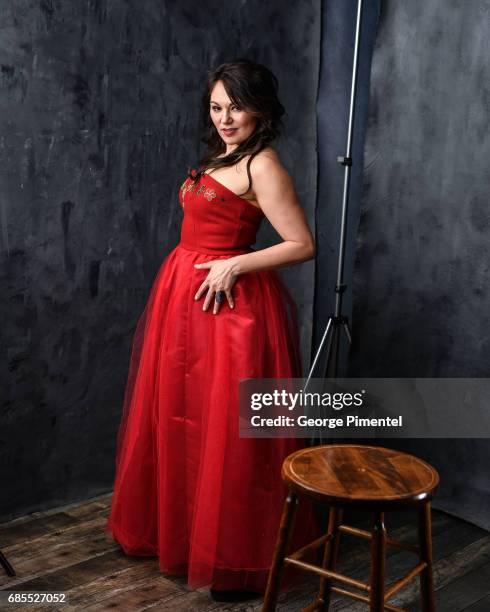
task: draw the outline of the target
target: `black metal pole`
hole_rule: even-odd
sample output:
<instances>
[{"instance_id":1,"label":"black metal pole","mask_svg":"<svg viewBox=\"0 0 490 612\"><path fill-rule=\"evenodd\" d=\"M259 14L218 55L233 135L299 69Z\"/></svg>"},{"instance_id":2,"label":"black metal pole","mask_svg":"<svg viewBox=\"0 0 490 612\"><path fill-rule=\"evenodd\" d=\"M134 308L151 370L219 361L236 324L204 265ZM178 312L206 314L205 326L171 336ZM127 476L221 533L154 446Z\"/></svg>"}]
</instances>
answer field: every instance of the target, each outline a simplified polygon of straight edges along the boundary
<instances>
[{"instance_id":1,"label":"black metal pole","mask_svg":"<svg viewBox=\"0 0 490 612\"><path fill-rule=\"evenodd\" d=\"M361 35L363 0L358 0L355 39L352 74L346 155L337 157L337 162L344 166L344 179L340 235L337 274L335 289L335 307L334 312L329 318L318 349L307 377L303 390L306 390L324 347L327 342L325 371L323 376L337 378L341 333L343 329L350 343L352 340L347 317L342 314L342 308L343 294L346 288L344 281L344 268L347 222L347 218L350 188L350 179L352 163L352 147L358 75L359 45Z\"/></svg>"}]
</instances>

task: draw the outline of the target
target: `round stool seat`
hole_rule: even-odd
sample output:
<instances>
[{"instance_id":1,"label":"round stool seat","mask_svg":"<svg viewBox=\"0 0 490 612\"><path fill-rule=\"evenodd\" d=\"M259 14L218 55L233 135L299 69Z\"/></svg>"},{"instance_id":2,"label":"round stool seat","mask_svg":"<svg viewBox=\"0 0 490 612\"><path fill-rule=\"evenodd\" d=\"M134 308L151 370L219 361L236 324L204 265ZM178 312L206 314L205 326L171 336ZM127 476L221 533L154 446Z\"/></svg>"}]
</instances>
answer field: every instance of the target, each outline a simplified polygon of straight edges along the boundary
<instances>
[{"instance_id":1,"label":"round stool seat","mask_svg":"<svg viewBox=\"0 0 490 612\"><path fill-rule=\"evenodd\" d=\"M430 499L439 482L439 476L434 468L422 460L409 454L387 448L344 444L346 445L325 445L302 449L288 456L282 467L282 479L290 488L298 493L308 495L320 501L339 505L358 504L388 507L392 506L416 504Z\"/></svg>"}]
</instances>

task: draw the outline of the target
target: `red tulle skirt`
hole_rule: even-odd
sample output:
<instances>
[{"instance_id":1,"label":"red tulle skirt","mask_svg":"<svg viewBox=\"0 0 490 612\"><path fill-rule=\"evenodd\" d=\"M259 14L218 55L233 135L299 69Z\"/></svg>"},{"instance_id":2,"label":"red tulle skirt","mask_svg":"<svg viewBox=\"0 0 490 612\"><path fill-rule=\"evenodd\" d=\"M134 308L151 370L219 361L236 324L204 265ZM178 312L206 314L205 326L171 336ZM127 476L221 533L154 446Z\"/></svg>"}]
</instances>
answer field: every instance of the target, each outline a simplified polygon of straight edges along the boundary
<instances>
[{"instance_id":1,"label":"red tulle skirt","mask_svg":"<svg viewBox=\"0 0 490 612\"><path fill-rule=\"evenodd\" d=\"M210 270L193 268L194 264L231 256L201 253L178 245L165 259L157 275L148 302L136 328L120 427L117 440L116 471L111 511L106 528L129 555L158 556L160 571L175 575L186 575L189 587L211 586L217 589L245 588L261 592L265 591L286 492L281 476L281 465L287 455L305 446L305 440L238 438L238 383L240 378L299 377L301 372L296 306L274 270L246 273L238 277L233 288L235 308L230 309L225 299L218 314L202 310L204 297L195 301L193 297ZM319 535L311 504L300 502L292 546L300 547ZM289 568L282 587L296 581L298 572Z\"/></svg>"}]
</instances>

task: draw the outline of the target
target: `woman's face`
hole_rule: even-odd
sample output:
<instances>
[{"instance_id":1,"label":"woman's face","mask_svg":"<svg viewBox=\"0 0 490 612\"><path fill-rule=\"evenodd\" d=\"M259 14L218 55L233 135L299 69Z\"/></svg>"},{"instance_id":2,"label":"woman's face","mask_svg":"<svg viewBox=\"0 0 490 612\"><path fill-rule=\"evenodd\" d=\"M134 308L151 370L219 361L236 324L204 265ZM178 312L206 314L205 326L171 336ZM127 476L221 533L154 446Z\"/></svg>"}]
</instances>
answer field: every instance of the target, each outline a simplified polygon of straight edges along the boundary
<instances>
[{"instance_id":1,"label":"woman's face","mask_svg":"<svg viewBox=\"0 0 490 612\"><path fill-rule=\"evenodd\" d=\"M226 144L228 149L233 149L250 136L253 132L257 123L257 118L250 113L234 105L231 101L227 94L222 81L217 81L212 89L210 99L210 115L214 125L222 139Z\"/></svg>"}]
</instances>

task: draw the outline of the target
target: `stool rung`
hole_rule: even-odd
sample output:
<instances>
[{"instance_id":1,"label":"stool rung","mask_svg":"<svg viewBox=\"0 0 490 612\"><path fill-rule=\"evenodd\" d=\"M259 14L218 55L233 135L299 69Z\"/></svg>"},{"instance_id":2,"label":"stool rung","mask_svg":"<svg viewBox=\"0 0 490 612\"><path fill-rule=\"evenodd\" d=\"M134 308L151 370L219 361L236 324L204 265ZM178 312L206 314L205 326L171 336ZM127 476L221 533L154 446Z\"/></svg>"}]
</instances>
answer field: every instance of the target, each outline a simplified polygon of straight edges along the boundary
<instances>
[{"instance_id":1,"label":"stool rung","mask_svg":"<svg viewBox=\"0 0 490 612\"><path fill-rule=\"evenodd\" d=\"M305 546L293 553L289 555L289 559L297 559L310 550L318 548L325 543L333 538L333 534L326 534L324 535Z\"/></svg>"},{"instance_id":2,"label":"stool rung","mask_svg":"<svg viewBox=\"0 0 490 612\"><path fill-rule=\"evenodd\" d=\"M395 593L408 583L412 579L423 571L427 566L427 562L421 562L416 566L402 578L395 582L385 590L385 600L391 597Z\"/></svg>"},{"instance_id":3,"label":"stool rung","mask_svg":"<svg viewBox=\"0 0 490 612\"><path fill-rule=\"evenodd\" d=\"M320 575L321 576L342 582L364 591L370 591L370 585L343 575L306 562L297 560L290 557L284 557L284 563L289 563L297 567L306 571L311 571Z\"/></svg>"},{"instance_id":4,"label":"stool rung","mask_svg":"<svg viewBox=\"0 0 490 612\"><path fill-rule=\"evenodd\" d=\"M361 537L365 539L371 540L371 532L358 528L346 525L341 525L338 529L342 532L347 533ZM410 551L419 554L419 547L408 543L402 542L389 538L386 539L386 544L394 547Z\"/></svg>"},{"instance_id":5,"label":"stool rung","mask_svg":"<svg viewBox=\"0 0 490 612\"><path fill-rule=\"evenodd\" d=\"M352 598L356 600L364 602L370 604L370 598L341 588L332 586L331 589L335 593L343 596ZM400 608L391 604L385 603L384 605L384 609L393 612L408 612L406 609Z\"/></svg>"}]
</instances>

